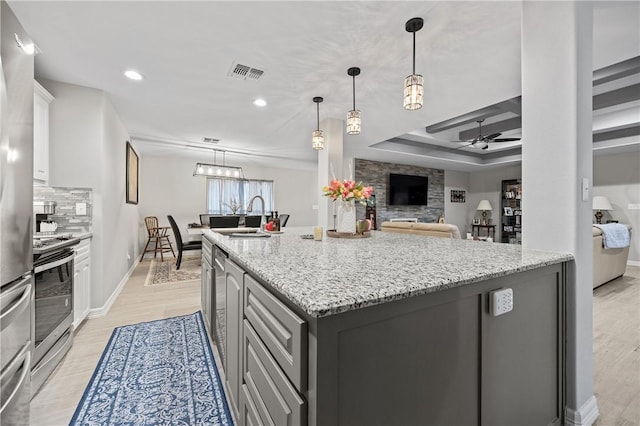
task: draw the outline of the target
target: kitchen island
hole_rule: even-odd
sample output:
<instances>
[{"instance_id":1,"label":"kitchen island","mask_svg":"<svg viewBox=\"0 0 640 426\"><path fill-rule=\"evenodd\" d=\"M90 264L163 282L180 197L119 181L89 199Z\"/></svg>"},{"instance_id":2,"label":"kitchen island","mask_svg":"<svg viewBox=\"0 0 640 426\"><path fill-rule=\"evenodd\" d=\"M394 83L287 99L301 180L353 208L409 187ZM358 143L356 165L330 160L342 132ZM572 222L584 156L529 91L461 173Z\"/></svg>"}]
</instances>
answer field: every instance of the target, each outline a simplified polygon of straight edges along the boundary
<instances>
[{"instance_id":1,"label":"kitchen island","mask_svg":"<svg viewBox=\"0 0 640 426\"><path fill-rule=\"evenodd\" d=\"M564 361L563 357L565 264L573 259L570 255L522 249L518 246L390 233L373 232L371 238L308 240L299 236L312 233L310 228L285 228L283 233L264 238L226 236L210 231L204 233L203 245L226 255L224 275L212 274L214 287L226 286L224 367L229 397L240 424L459 424L558 424L562 421ZM499 306L512 302L513 309L499 316L490 301L493 290L511 289Z\"/></svg>"}]
</instances>

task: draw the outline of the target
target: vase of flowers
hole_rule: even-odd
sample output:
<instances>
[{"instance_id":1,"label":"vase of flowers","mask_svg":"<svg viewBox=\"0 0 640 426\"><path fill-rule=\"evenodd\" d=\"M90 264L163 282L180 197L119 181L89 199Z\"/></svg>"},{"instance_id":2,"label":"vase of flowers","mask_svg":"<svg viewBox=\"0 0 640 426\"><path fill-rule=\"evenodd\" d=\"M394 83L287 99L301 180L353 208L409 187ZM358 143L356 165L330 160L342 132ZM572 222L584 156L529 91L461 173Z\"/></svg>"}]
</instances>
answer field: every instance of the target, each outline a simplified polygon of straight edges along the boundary
<instances>
[{"instance_id":1,"label":"vase of flowers","mask_svg":"<svg viewBox=\"0 0 640 426\"><path fill-rule=\"evenodd\" d=\"M336 219L336 232L343 233L356 233L356 216L355 201L337 200L334 202Z\"/></svg>"},{"instance_id":2,"label":"vase of flowers","mask_svg":"<svg viewBox=\"0 0 640 426\"><path fill-rule=\"evenodd\" d=\"M355 234L356 230L356 214L355 201L365 205L372 202L371 195L374 188L365 186L360 182L356 182L353 180L347 180L341 181L336 179L332 179L329 185L322 188L324 196L331 198L334 202L333 209L336 220L336 232Z\"/></svg>"}]
</instances>

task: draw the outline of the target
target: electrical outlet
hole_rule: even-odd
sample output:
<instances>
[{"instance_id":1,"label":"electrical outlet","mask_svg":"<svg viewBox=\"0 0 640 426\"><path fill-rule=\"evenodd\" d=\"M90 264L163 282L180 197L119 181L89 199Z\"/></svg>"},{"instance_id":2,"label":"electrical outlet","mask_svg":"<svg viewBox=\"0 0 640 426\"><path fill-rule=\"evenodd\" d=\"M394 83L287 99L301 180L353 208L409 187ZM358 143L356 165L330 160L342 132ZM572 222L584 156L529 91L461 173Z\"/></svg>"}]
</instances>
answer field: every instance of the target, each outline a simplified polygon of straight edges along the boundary
<instances>
[{"instance_id":1,"label":"electrical outlet","mask_svg":"<svg viewBox=\"0 0 640 426\"><path fill-rule=\"evenodd\" d=\"M502 315L513 310L513 291L510 287L506 289L501 289L490 292L490 311L493 316L497 316Z\"/></svg>"},{"instance_id":2,"label":"electrical outlet","mask_svg":"<svg viewBox=\"0 0 640 426\"><path fill-rule=\"evenodd\" d=\"M76 203L75 205L76 215L78 216L82 216L87 214L86 203Z\"/></svg>"},{"instance_id":3,"label":"electrical outlet","mask_svg":"<svg viewBox=\"0 0 640 426\"><path fill-rule=\"evenodd\" d=\"M319 206L317 205L312 205L312 210L319 210Z\"/></svg>"},{"instance_id":4,"label":"electrical outlet","mask_svg":"<svg viewBox=\"0 0 640 426\"><path fill-rule=\"evenodd\" d=\"M628 210L640 210L640 204L636 203L629 203L628 206Z\"/></svg>"}]
</instances>

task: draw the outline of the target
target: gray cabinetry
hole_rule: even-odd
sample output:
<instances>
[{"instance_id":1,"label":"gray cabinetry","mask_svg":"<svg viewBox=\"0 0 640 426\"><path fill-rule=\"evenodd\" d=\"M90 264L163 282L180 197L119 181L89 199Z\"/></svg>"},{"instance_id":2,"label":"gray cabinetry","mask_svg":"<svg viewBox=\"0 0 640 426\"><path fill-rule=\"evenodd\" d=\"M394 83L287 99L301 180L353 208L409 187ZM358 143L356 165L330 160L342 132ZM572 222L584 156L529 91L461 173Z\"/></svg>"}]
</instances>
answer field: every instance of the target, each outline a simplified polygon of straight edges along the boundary
<instances>
[{"instance_id":1,"label":"gray cabinetry","mask_svg":"<svg viewBox=\"0 0 640 426\"><path fill-rule=\"evenodd\" d=\"M241 393L241 402L239 420L239 424L243 426L255 426L264 424L261 420L258 413L255 403L252 398L249 392L247 385L243 383Z\"/></svg>"},{"instance_id":2,"label":"gray cabinetry","mask_svg":"<svg viewBox=\"0 0 640 426\"><path fill-rule=\"evenodd\" d=\"M308 399L309 425L360 425L418 424L425 425L469 424L486 425L560 425L563 419L563 380L564 374L563 341L564 337L563 314L564 271L561 264L547 267L362 309L325 317L310 321ZM513 292L513 310L497 317L492 314L489 303L491 291L510 287Z\"/></svg>"},{"instance_id":3,"label":"gray cabinetry","mask_svg":"<svg viewBox=\"0 0 640 426\"><path fill-rule=\"evenodd\" d=\"M505 425L562 424L564 403L564 295L566 278L566 264L556 264L470 284L317 318L309 315L255 276L227 258L224 270L226 339L225 364L226 386L231 406L240 426L265 425L379 425L402 424L438 425ZM489 302L492 291L506 288L512 289L513 310L494 316Z\"/></svg>"},{"instance_id":4,"label":"gray cabinetry","mask_svg":"<svg viewBox=\"0 0 640 426\"><path fill-rule=\"evenodd\" d=\"M242 341L243 337L242 328L243 291L244 271L233 262L227 258L225 262L226 306L226 317L225 321L226 329L226 340L225 373L228 396L237 419L239 411L239 403L240 389L242 382L242 374L241 370L242 362Z\"/></svg>"},{"instance_id":5,"label":"gray cabinetry","mask_svg":"<svg viewBox=\"0 0 640 426\"><path fill-rule=\"evenodd\" d=\"M244 320L244 380L248 393L248 398L243 399L244 406L240 408L242 413L256 410L261 424L283 426L306 424L306 405L304 400L298 393L296 389L290 382L278 364L249 322Z\"/></svg>"},{"instance_id":6,"label":"gray cabinetry","mask_svg":"<svg viewBox=\"0 0 640 426\"><path fill-rule=\"evenodd\" d=\"M255 331L286 374L295 386L300 390L306 389L307 367L307 323L287 307L254 279L246 274L244 293L244 314L251 323Z\"/></svg>"},{"instance_id":7,"label":"gray cabinetry","mask_svg":"<svg viewBox=\"0 0 640 426\"><path fill-rule=\"evenodd\" d=\"M201 307L206 328L210 337L213 337L212 318L213 277L212 254L213 250L212 243L203 237L202 246L201 286Z\"/></svg>"},{"instance_id":8,"label":"gray cabinetry","mask_svg":"<svg viewBox=\"0 0 640 426\"><path fill-rule=\"evenodd\" d=\"M524 280L511 286L513 290L514 310L502 316L494 317L486 313L482 321L482 371L483 379L481 392L483 402L482 425L531 425L550 424L552 419L558 422L561 415L562 385L563 381L561 360L563 347L562 320L563 295L561 281L554 272L550 272L540 278Z\"/></svg>"}]
</instances>

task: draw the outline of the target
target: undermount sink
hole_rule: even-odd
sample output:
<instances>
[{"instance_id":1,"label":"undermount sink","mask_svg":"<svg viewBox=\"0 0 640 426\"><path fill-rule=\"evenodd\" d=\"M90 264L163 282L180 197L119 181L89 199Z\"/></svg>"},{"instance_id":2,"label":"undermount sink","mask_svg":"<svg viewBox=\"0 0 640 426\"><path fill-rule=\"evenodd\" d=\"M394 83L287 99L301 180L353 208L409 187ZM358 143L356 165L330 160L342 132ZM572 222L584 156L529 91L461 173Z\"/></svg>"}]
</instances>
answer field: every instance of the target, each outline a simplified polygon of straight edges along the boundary
<instances>
[{"instance_id":1,"label":"undermount sink","mask_svg":"<svg viewBox=\"0 0 640 426\"><path fill-rule=\"evenodd\" d=\"M258 232L259 228L238 227L240 228L213 228L212 231L215 232L219 233L223 235L228 235L241 233L246 234L254 234Z\"/></svg>"}]
</instances>

